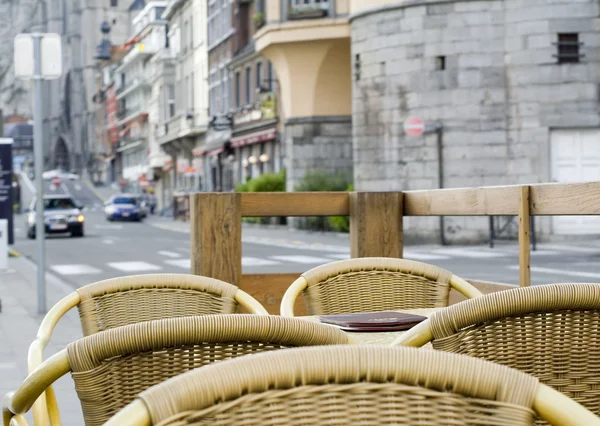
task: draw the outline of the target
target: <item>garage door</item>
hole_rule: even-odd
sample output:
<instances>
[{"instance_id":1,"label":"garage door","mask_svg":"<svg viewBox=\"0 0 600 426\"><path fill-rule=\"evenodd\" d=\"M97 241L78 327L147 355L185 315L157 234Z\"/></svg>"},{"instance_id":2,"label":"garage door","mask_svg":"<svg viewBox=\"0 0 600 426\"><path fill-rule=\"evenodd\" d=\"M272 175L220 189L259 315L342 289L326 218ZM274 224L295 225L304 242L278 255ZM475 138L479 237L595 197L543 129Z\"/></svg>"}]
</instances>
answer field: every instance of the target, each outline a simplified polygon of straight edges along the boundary
<instances>
[{"instance_id":1,"label":"garage door","mask_svg":"<svg viewBox=\"0 0 600 426\"><path fill-rule=\"evenodd\" d=\"M600 129L582 129L580 130L556 130L551 132L551 168L552 180L556 182L571 182L600 181ZM555 216L553 220L553 230L555 234L565 235L600 234L600 216Z\"/></svg>"}]
</instances>

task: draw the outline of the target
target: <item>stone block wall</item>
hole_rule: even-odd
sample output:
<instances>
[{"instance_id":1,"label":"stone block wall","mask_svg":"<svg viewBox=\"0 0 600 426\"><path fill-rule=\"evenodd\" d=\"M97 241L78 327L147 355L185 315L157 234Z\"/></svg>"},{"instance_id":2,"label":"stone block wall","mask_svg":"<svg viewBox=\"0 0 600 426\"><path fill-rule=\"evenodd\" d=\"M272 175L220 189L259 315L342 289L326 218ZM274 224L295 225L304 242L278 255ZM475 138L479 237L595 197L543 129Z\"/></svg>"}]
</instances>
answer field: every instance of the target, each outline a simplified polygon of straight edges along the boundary
<instances>
[{"instance_id":1,"label":"stone block wall","mask_svg":"<svg viewBox=\"0 0 600 426\"><path fill-rule=\"evenodd\" d=\"M300 183L307 172L320 169L332 172L347 172L351 178L353 161L352 154L352 124L350 116L337 117L312 117L288 120L285 125L284 140L283 146L287 177L287 191L294 191L295 187Z\"/></svg>"},{"instance_id":2,"label":"stone block wall","mask_svg":"<svg viewBox=\"0 0 600 426\"><path fill-rule=\"evenodd\" d=\"M440 0L435 2L414 0L371 10L353 17L351 24L353 72L353 141L355 186L360 191L403 190L546 182L551 180L549 150L550 129L567 127L600 127L599 99L600 67L600 3L596 0ZM488 237L488 218L450 218L445 219L445 232L449 242L478 242ZM408 116L420 116L427 122L441 123L443 177L440 183L437 134L412 137L404 134L402 123ZM578 32L584 56L580 63L557 64L557 33ZM439 241L438 218L408 218L405 225L407 239L422 241ZM549 220L537 220L538 234L549 233ZM442 70L439 66L441 56L445 62Z\"/></svg>"}]
</instances>

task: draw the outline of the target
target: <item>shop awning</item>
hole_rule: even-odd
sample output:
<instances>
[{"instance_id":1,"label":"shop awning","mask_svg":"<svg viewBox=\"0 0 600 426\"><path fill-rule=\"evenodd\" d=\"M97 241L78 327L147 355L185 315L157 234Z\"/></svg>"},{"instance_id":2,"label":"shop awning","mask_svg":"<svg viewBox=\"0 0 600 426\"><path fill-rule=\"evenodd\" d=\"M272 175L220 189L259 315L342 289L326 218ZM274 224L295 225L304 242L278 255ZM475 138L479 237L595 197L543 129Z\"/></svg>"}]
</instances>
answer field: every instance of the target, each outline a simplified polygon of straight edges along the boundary
<instances>
[{"instance_id":1,"label":"shop awning","mask_svg":"<svg viewBox=\"0 0 600 426\"><path fill-rule=\"evenodd\" d=\"M277 132L275 127L243 135L237 136L231 138L231 147L239 147L261 142L268 141L276 139Z\"/></svg>"}]
</instances>

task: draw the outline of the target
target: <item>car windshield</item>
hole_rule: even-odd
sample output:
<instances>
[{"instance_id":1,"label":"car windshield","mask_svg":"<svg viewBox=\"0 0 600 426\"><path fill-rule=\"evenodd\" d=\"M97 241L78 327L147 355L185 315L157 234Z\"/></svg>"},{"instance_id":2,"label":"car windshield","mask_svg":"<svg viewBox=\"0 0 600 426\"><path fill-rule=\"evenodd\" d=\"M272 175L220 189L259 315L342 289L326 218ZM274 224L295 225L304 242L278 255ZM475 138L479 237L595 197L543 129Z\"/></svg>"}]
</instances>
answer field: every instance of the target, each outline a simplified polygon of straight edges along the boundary
<instances>
[{"instance_id":1,"label":"car windshield","mask_svg":"<svg viewBox=\"0 0 600 426\"><path fill-rule=\"evenodd\" d=\"M136 204L136 200L134 198L122 197L118 197L113 200L113 204Z\"/></svg>"},{"instance_id":2,"label":"car windshield","mask_svg":"<svg viewBox=\"0 0 600 426\"><path fill-rule=\"evenodd\" d=\"M54 199L50 198L51 199L44 199L44 207L46 210L57 209L71 209L76 208L76 206L72 199L68 198L58 198Z\"/></svg>"}]
</instances>

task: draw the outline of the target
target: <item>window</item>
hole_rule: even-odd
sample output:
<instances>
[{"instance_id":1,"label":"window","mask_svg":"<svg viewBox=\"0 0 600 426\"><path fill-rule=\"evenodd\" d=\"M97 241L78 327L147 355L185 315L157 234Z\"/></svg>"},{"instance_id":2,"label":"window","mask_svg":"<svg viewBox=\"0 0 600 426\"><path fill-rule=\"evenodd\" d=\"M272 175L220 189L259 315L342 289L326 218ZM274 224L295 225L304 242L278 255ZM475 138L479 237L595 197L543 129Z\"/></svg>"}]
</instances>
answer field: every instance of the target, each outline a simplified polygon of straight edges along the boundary
<instances>
[{"instance_id":1,"label":"window","mask_svg":"<svg viewBox=\"0 0 600 426\"><path fill-rule=\"evenodd\" d=\"M166 8L167 7L156 7L155 10L155 18L156 20L160 20L162 19L162 15L164 12Z\"/></svg>"},{"instance_id":2,"label":"window","mask_svg":"<svg viewBox=\"0 0 600 426\"><path fill-rule=\"evenodd\" d=\"M241 80L240 73L239 71L235 73L235 100L236 104L235 106L239 108L241 104L241 101L240 97L241 89L240 84L241 86Z\"/></svg>"},{"instance_id":3,"label":"window","mask_svg":"<svg viewBox=\"0 0 600 426\"><path fill-rule=\"evenodd\" d=\"M558 33L557 52L556 56L559 64L562 63L578 63L584 55L580 54L580 47L583 43L579 43L578 33Z\"/></svg>"},{"instance_id":4,"label":"window","mask_svg":"<svg viewBox=\"0 0 600 426\"><path fill-rule=\"evenodd\" d=\"M262 66L262 62L258 62L256 65L256 88L259 89L263 86Z\"/></svg>"},{"instance_id":5,"label":"window","mask_svg":"<svg viewBox=\"0 0 600 426\"><path fill-rule=\"evenodd\" d=\"M265 9L264 2L264 0L257 0L256 3L256 12L259 13L264 13Z\"/></svg>"},{"instance_id":6,"label":"window","mask_svg":"<svg viewBox=\"0 0 600 426\"><path fill-rule=\"evenodd\" d=\"M195 99L195 89L194 76L194 72L191 73L190 88L190 95L191 93L189 109L190 107L190 112L195 113L194 109L195 107L194 103Z\"/></svg>"},{"instance_id":7,"label":"window","mask_svg":"<svg viewBox=\"0 0 600 426\"><path fill-rule=\"evenodd\" d=\"M110 2L110 6L113 7L117 7L118 5L118 0L111 0Z\"/></svg>"},{"instance_id":8,"label":"window","mask_svg":"<svg viewBox=\"0 0 600 426\"><path fill-rule=\"evenodd\" d=\"M188 112L191 106L191 102L192 96L190 88L190 77L186 75L185 80L185 84L184 88L186 96L185 97L185 101L186 101L185 105L185 109L186 113Z\"/></svg>"},{"instance_id":9,"label":"window","mask_svg":"<svg viewBox=\"0 0 600 426\"><path fill-rule=\"evenodd\" d=\"M171 84L167 86L167 119L171 118L176 115L175 104L175 86Z\"/></svg>"},{"instance_id":10,"label":"window","mask_svg":"<svg viewBox=\"0 0 600 426\"><path fill-rule=\"evenodd\" d=\"M273 82L272 84L273 78L273 69L272 64L269 60L268 62L268 66L267 75L268 82L267 86L270 92L271 91L273 90Z\"/></svg>"},{"instance_id":11,"label":"window","mask_svg":"<svg viewBox=\"0 0 600 426\"><path fill-rule=\"evenodd\" d=\"M251 103L251 68L247 66L246 70L245 79L245 95L246 93L245 100L247 105Z\"/></svg>"},{"instance_id":12,"label":"window","mask_svg":"<svg viewBox=\"0 0 600 426\"><path fill-rule=\"evenodd\" d=\"M184 25L184 29L182 37L183 41L183 52L184 54L187 52L189 39L186 37L188 37L189 27L189 22L187 21L185 21Z\"/></svg>"},{"instance_id":13,"label":"window","mask_svg":"<svg viewBox=\"0 0 600 426\"><path fill-rule=\"evenodd\" d=\"M445 70L446 68L446 57L444 56L437 56L435 66L436 66L436 70Z\"/></svg>"}]
</instances>

